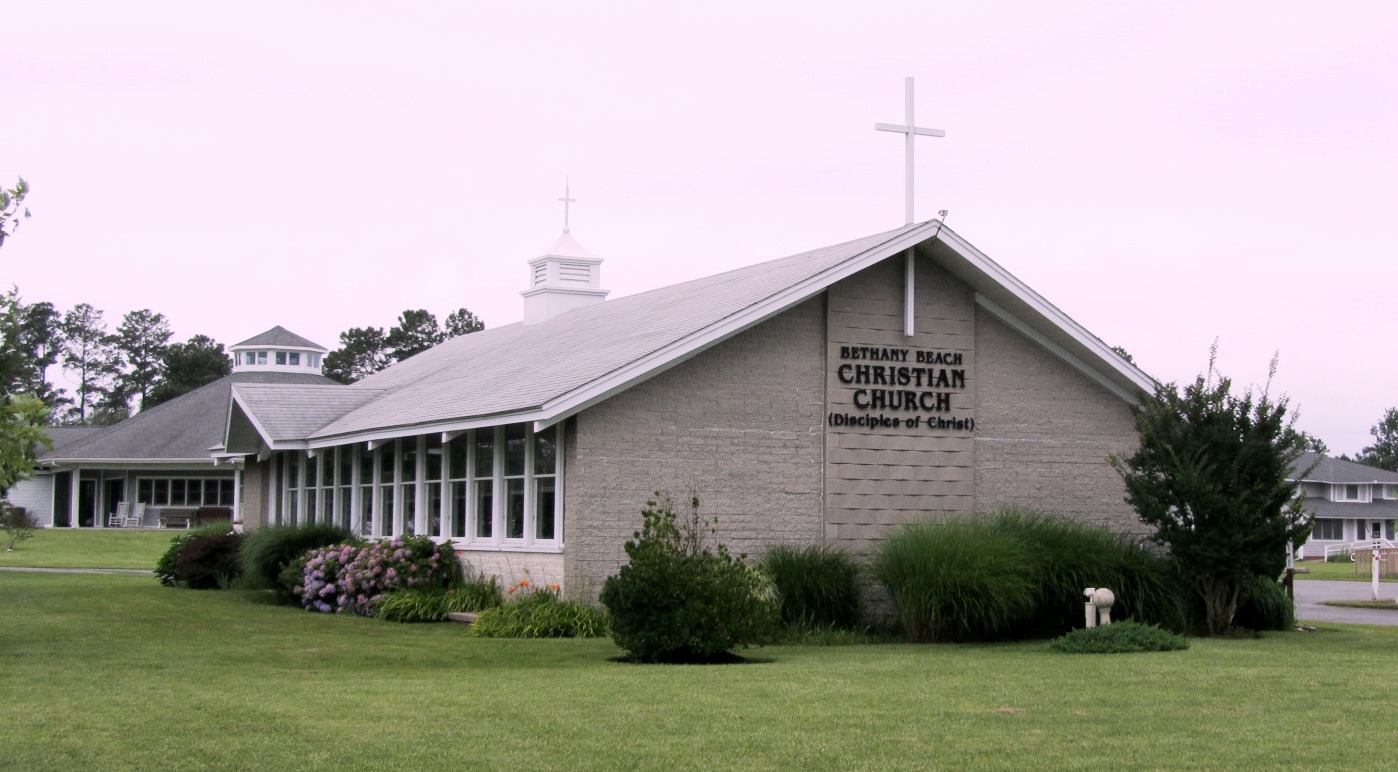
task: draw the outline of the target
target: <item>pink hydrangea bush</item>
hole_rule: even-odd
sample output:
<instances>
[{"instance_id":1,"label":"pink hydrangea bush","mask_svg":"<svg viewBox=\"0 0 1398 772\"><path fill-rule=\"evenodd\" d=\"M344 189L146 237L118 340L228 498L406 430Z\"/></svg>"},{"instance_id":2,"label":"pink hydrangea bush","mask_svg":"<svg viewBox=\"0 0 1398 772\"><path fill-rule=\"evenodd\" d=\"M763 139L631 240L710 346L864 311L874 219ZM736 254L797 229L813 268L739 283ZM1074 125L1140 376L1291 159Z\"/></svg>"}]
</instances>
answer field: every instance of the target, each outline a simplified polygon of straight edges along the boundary
<instances>
[{"instance_id":1,"label":"pink hydrangea bush","mask_svg":"<svg viewBox=\"0 0 1398 772\"><path fill-rule=\"evenodd\" d=\"M294 589L304 609L326 613L340 613L347 610L365 616L372 616L375 601L384 594L399 589L450 589L459 586L462 576L461 566L450 545L439 545L427 537L411 536L369 543L365 545L339 544L310 551L305 563L302 583Z\"/></svg>"}]
</instances>

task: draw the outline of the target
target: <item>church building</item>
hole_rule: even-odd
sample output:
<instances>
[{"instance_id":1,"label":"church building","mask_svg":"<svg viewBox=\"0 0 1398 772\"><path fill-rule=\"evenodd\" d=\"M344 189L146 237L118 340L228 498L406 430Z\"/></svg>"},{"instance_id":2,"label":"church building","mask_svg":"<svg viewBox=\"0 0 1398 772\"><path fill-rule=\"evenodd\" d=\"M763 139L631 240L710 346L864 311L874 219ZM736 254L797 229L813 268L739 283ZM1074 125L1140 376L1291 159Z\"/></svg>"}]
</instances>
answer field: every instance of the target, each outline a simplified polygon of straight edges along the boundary
<instances>
[{"instance_id":1,"label":"church building","mask_svg":"<svg viewBox=\"0 0 1398 772\"><path fill-rule=\"evenodd\" d=\"M560 583L571 596L592 597L624 560L623 543L640 527L640 512L656 491L699 498L701 515L717 518L718 537L734 551L757 555L765 545L831 543L865 553L899 523L1020 505L1125 532L1137 524L1108 455L1129 453L1136 444L1131 408L1154 385L1150 378L938 220L934 220L627 297L607 300L598 259L565 233L546 254L529 261L522 322L454 338L349 386L312 382L233 382L218 460L238 470L241 516L248 529L271 523L334 522L375 537L417 533L452 542L466 564L488 573Z\"/></svg>"}]
</instances>

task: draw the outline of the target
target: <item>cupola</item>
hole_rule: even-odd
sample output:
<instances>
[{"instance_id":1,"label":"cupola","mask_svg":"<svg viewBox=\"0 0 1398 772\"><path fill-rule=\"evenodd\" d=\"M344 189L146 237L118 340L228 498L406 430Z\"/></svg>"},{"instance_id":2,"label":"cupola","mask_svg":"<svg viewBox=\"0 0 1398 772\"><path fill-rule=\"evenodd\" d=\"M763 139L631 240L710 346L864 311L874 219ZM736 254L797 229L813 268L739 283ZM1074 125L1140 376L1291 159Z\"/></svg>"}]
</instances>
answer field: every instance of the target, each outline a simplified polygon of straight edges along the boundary
<instances>
[{"instance_id":1,"label":"cupola","mask_svg":"<svg viewBox=\"0 0 1398 772\"><path fill-rule=\"evenodd\" d=\"M565 203L565 221L562 235L546 253L529 261L530 271L529 289L521 293L524 298L524 325L546 321L562 313L604 301L609 291L600 288L600 266L603 260L583 248L570 235L567 206L574 201L565 187L565 197L559 200Z\"/></svg>"},{"instance_id":2,"label":"cupola","mask_svg":"<svg viewBox=\"0 0 1398 772\"><path fill-rule=\"evenodd\" d=\"M323 358L329 350L280 326L276 326L265 332L230 347L234 361L233 372L283 372L321 374Z\"/></svg>"}]
</instances>

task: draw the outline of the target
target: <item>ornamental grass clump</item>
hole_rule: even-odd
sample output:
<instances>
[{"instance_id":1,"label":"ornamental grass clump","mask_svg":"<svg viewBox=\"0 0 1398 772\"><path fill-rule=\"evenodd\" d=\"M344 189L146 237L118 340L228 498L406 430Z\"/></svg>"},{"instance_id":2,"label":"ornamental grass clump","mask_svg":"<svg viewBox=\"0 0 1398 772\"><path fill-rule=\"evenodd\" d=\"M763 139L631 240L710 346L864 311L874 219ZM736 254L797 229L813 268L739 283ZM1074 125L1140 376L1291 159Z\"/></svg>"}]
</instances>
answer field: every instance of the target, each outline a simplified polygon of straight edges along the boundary
<instances>
[{"instance_id":1,"label":"ornamental grass clump","mask_svg":"<svg viewBox=\"0 0 1398 772\"><path fill-rule=\"evenodd\" d=\"M470 578L456 588L402 589L383 594L374 606L374 615L381 619L403 623L430 622L444 622L450 613L471 612L482 612L503 604L503 595L496 576Z\"/></svg>"},{"instance_id":2,"label":"ornamental grass clump","mask_svg":"<svg viewBox=\"0 0 1398 772\"><path fill-rule=\"evenodd\" d=\"M819 544L806 546L774 545L764 553L758 565L772 579L780 604L782 621L785 625L803 630L854 630L860 625L862 613L861 565L851 554L833 545Z\"/></svg>"},{"instance_id":3,"label":"ornamental grass clump","mask_svg":"<svg viewBox=\"0 0 1398 772\"><path fill-rule=\"evenodd\" d=\"M376 541L363 546L352 544L332 545L311 551L304 563L301 583L293 589L305 609L327 613L338 613L348 610L364 616L373 616L375 605L383 594L399 589L449 589L460 585L462 576L461 566L451 546L437 544L428 537L409 536L387 541Z\"/></svg>"},{"instance_id":4,"label":"ornamental grass clump","mask_svg":"<svg viewBox=\"0 0 1398 772\"><path fill-rule=\"evenodd\" d=\"M472 627L473 634L480 637L515 638L550 638L601 637L610 634L606 614L601 610L578 602L561 600L558 596L559 586L553 583L543 588L525 578L510 588L510 599L502 605L486 610L480 614Z\"/></svg>"},{"instance_id":5,"label":"ornamental grass clump","mask_svg":"<svg viewBox=\"0 0 1398 772\"><path fill-rule=\"evenodd\" d=\"M742 556L732 556L724 545L709 546L715 530L713 522L700 519L697 498L690 497L688 515L678 516L671 500L658 494L643 511L643 526L624 546L629 561L604 583L600 599L610 615L613 640L636 662L723 662L735 648L760 642L774 630L779 616L775 592L768 577L744 564Z\"/></svg>"}]
</instances>

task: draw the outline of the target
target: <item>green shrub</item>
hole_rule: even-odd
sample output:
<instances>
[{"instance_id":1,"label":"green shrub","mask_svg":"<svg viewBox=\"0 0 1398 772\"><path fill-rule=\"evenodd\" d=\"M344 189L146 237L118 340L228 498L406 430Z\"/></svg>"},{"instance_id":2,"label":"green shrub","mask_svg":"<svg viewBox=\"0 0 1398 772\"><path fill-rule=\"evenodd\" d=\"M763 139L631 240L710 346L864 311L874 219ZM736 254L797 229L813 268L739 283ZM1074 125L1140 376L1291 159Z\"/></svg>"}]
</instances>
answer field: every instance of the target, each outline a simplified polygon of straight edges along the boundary
<instances>
[{"instance_id":1,"label":"green shrub","mask_svg":"<svg viewBox=\"0 0 1398 772\"><path fill-rule=\"evenodd\" d=\"M177 583L191 589L228 589L241 572L241 566L239 553L242 535L237 533L227 533L225 525L218 534L193 534L183 545L174 560L172 572Z\"/></svg>"},{"instance_id":2,"label":"green shrub","mask_svg":"<svg viewBox=\"0 0 1398 772\"><path fill-rule=\"evenodd\" d=\"M1237 607L1233 621L1234 626L1257 631L1268 630L1279 631L1295 629L1294 607L1284 588L1277 582L1261 576L1253 576L1245 581L1240 591Z\"/></svg>"},{"instance_id":3,"label":"green shrub","mask_svg":"<svg viewBox=\"0 0 1398 772\"><path fill-rule=\"evenodd\" d=\"M513 638L544 638L599 637L609 635L606 615L601 610L577 602L560 600L554 590L538 589L511 600L502 605L483 611L472 627L473 634L482 637Z\"/></svg>"},{"instance_id":4,"label":"green shrub","mask_svg":"<svg viewBox=\"0 0 1398 772\"><path fill-rule=\"evenodd\" d=\"M706 543L714 532L713 523L700 519L697 498L691 498L688 515L682 518L676 515L672 501L658 495L643 512L643 527L624 545L629 561L604 583L600 598L610 615L613 639L633 660L643 662L712 662L735 648L759 642L773 631L780 614L769 578L743 564L742 556L733 557L722 543L712 548Z\"/></svg>"},{"instance_id":5,"label":"green shrub","mask_svg":"<svg viewBox=\"0 0 1398 772\"><path fill-rule=\"evenodd\" d=\"M6 551L13 551L18 544L33 537L38 524L34 517L30 516L24 508L13 506L7 502L0 500L0 531L5 532Z\"/></svg>"},{"instance_id":6,"label":"green shrub","mask_svg":"<svg viewBox=\"0 0 1398 772\"><path fill-rule=\"evenodd\" d=\"M851 630L857 627L861 620L862 602L860 585L862 570L858 561L848 553L830 544L800 547L778 545L768 548L759 565L773 581L781 609L781 618L785 624L805 630L828 628Z\"/></svg>"},{"instance_id":7,"label":"green shrub","mask_svg":"<svg viewBox=\"0 0 1398 772\"><path fill-rule=\"evenodd\" d=\"M1016 533L1004 534L986 524L965 520L950 520L943 523L912 523L895 530L881 545L873 561L873 574L886 590L907 639L916 642L983 639L1005 636L1032 613L1037 589L1033 564L1025 558L1029 547Z\"/></svg>"},{"instance_id":8,"label":"green shrub","mask_svg":"<svg viewBox=\"0 0 1398 772\"><path fill-rule=\"evenodd\" d=\"M230 530L226 524L205 525L197 529L180 532L172 538L169 546L156 563L154 574L157 580L164 586L178 586L183 584L176 573L175 564L181 552L189 541L197 536L214 536L227 534Z\"/></svg>"},{"instance_id":9,"label":"green shrub","mask_svg":"<svg viewBox=\"0 0 1398 772\"><path fill-rule=\"evenodd\" d=\"M404 623L445 621L449 613L468 612L479 612L502 605L503 597L496 576L472 579L453 589L418 589L400 590L384 594L374 606L374 615L384 620Z\"/></svg>"},{"instance_id":10,"label":"green shrub","mask_svg":"<svg viewBox=\"0 0 1398 772\"><path fill-rule=\"evenodd\" d=\"M318 524L264 526L247 532L242 553L244 577L242 585L249 589L274 589L283 602L295 602L293 589L300 581L300 569L295 572L293 581L285 584L283 572L289 564L305 555L309 550L335 544L360 543L350 530L328 524Z\"/></svg>"},{"instance_id":11,"label":"green shrub","mask_svg":"<svg viewBox=\"0 0 1398 772\"><path fill-rule=\"evenodd\" d=\"M1113 615L1180 631L1186 629L1188 619L1174 562L1137 541L1063 518L1009 508L990 516L909 525L891 535L876 554L873 572L888 593L907 638L916 641L965 640L1056 636L1082 623L1085 587L1109 587L1118 598Z\"/></svg>"},{"instance_id":12,"label":"green shrub","mask_svg":"<svg viewBox=\"0 0 1398 772\"><path fill-rule=\"evenodd\" d=\"M1151 625L1139 624L1129 620L1091 628L1079 628L1055 640L1049 645L1053 652L1074 654L1095 653L1134 653L1172 651L1189 649L1189 642L1185 637Z\"/></svg>"}]
</instances>

